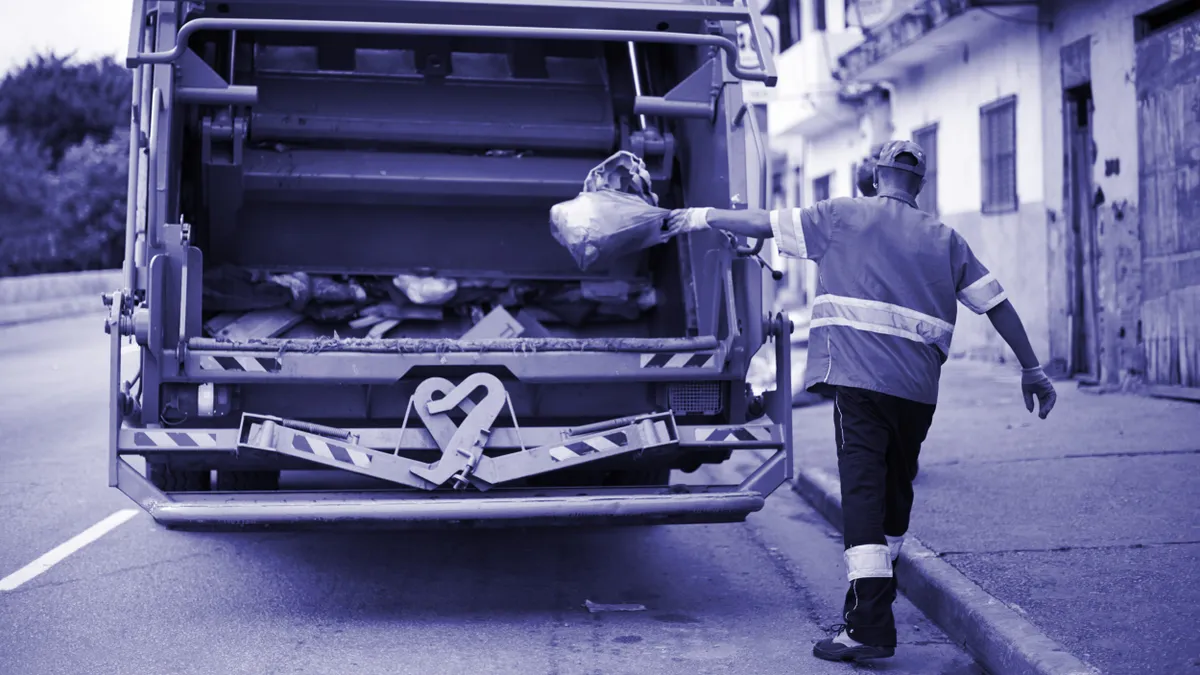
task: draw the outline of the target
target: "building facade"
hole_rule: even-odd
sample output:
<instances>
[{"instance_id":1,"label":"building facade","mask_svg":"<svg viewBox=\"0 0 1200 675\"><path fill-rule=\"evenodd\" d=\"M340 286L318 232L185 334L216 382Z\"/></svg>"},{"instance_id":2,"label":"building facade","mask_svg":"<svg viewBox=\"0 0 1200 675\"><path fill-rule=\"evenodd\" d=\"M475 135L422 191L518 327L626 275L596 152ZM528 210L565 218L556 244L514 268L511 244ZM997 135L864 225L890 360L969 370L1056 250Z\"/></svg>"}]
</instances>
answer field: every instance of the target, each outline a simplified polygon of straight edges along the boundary
<instances>
[{"instance_id":1,"label":"building facade","mask_svg":"<svg viewBox=\"0 0 1200 675\"><path fill-rule=\"evenodd\" d=\"M872 144L892 137L917 140L929 154L929 178L919 204L962 233L983 261L999 276L1024 320L1035 349L1051 370L1111 387L1156 386L1187 393L1200 388L1200 120L1200 41L1195 3L1146 0L792 0L795 42L779 58L781 79L770 105L770 141L786 158L782 172L791 204L807 205L823 197L853 195L853 168ZM954 354L1005 361L1013 356L985 319L961 311L953 346Z\"/></svg>"},{"instance_id":2,"label":"building facade","mask_svg":"<svg viewBox=\"0 0 1200 675\"><path fill-rule=\"evenodd\" d=\"M1156 0L1055 0L1042 4L1041 54L1044 109L1045 188L1050 249L1049 283L1052 356L1069 371L1113 387L1148 387L1152 392L1200 398L1200 3Z\"/></svg>"}]
</instances>

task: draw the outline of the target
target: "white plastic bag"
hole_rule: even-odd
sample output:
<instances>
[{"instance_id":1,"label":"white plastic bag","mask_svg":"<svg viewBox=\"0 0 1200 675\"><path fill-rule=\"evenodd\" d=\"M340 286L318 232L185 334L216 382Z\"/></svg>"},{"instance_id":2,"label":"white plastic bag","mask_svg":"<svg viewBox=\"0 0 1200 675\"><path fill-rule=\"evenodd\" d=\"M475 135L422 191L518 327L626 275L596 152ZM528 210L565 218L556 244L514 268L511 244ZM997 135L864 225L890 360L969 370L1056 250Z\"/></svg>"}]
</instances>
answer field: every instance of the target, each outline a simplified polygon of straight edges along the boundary
<instances>
[{"instance_id":1,"label":"white plastic bag","mask_svg":"<svg viewBox=\"0 0 1200 675\"><path fill-rule=\"evenodd\" d=\"M428 277L400 274L393 279L393 285L404 293L413 304L428 306L436 306L443 305L451 300L459 289L456 280L433 277Z\"/></svg>"},{"instance_id":2,"label":"white plastic bag","mask_svg":"<svg viewBox=\"0 0 1200 675\"><path fill-rule=\"evenodd\" d=\"M583 190L576 198L553 206L550 213L553 237L569 251L581 270L604 266L614 260L664 242L669 236L666 221L670 211L657 207L658 198L651 190L650 176L643 161L631 153L621 150L588 173Z\"/></svg>"}]
</instances>

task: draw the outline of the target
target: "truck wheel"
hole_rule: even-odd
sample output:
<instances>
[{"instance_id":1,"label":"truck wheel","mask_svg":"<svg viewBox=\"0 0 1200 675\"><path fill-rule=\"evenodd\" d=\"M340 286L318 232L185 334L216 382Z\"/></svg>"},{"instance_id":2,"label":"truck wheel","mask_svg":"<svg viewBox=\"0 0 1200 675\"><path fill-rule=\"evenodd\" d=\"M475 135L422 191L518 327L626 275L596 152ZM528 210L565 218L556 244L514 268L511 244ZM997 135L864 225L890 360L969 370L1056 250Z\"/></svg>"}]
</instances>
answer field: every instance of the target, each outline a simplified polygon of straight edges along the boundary
<instances>
[{"instance_id":1,"label":"truck wheel","mask_svg":"<svg viewBox=\"0 0 1200 675\"><path fill-rule=\"evenodd\" d=\"M279 489L280 471L225 471L217 470L216 491L270 491Z\"/></svg>"},{"instance_id":2,"label":"truck wheel","mask_svg":"<svg viewBox=\"0 0 1200 675\"><path fill-rule=\"evenodd\" d=\"M149 481L160 490L167 492L184 492L207 491L211 489L211 476L209 471L185 470L173 469L165 463L153 463L147 462L147 472Z\"/></svg>"},{"instance_id":3,"label":"truck wheel","mask_svg":"<svg viewBox=\"0 0 1200 675\"><path fill-rule=\"evenodd\" d=\"M655 469L615 471L607 479L607 484L611 486L667 486L670 482L670 468L657 468Z\"/></svg>"}]
</instances>

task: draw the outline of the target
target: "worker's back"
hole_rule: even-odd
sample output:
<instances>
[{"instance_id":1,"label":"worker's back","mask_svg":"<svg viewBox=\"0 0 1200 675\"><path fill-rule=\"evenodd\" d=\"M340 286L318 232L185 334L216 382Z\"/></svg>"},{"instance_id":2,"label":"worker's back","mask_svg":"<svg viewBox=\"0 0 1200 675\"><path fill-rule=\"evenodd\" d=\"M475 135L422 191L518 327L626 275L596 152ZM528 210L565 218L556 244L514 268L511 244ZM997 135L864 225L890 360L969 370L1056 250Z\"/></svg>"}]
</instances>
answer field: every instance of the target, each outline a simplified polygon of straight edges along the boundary
<instances>
[{"instance_id":1,"label":"worker's back","mask_svg":"<svg viewBox=\"0 0 1200 675\"><path fill-rule=\"evenodd\" d=\"M953 263L954 232L933 216L895 197L862 197L832 200L825 212L832 219L829 244L819 261L818 290L813 309L813 329L806 386L832 384L864 388L929 403L936 403L939 369L948 356L956 312L956 279Z\"/></svg>"}]
</instances>

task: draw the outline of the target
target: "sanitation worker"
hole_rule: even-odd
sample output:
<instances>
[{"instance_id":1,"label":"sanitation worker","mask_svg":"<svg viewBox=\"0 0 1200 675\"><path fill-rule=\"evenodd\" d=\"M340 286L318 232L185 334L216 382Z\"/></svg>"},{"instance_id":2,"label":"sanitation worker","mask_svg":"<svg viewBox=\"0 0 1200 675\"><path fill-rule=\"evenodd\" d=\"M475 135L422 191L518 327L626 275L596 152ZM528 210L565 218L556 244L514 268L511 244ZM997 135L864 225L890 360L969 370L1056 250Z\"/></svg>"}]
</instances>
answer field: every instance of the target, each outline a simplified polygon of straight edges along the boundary
<instances>
[{"instance_id":1,"label":"sanitation worker","mask_svg":"<svg viewBox=\"0 0 1200 675\"><path fill-rule=\"evenodd\" d=\"M1044 420L1056 403L1055 389L1039 364L1020 319L1001 286L958 233L916 207L914 200L924 183L925 153L913 142L890 141L881 148L873 174L878 196L825 200L806 208L759 210L681 209L669 214L669 230L675 233L714 229L755 238L773 237L782 255L814 260L819 267L817 295L814 299L805 386L809 391L832 390L844 526L845 559L849 583L839 633L814 645L813 655L826 660L855 661L893 656L897 638L892 606L897 593L893 572L909 522L918 454L934 414L941 368L948 356L958 301L977 314L985 314L1016 355L1022 367L1021 385L1027 409L1033 413L1035 396Z\"/></svg>"}]
</instances>

